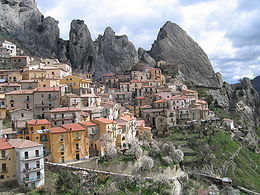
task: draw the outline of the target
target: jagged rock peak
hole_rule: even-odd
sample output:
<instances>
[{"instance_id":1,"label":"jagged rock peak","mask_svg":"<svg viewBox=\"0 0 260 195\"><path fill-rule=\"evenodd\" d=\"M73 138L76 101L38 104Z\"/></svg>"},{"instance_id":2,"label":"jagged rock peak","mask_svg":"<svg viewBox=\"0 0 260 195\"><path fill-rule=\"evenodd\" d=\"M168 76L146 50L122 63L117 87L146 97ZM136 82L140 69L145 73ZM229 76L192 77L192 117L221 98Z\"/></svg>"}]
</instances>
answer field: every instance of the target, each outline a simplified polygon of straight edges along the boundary
<instances>
[{"instance_id":1,"label":"jagged rock peak","mask_svg":"<svg viewBox=\"0 0 260 195\"><path fill-rule=\"evenodd\" d=\"M142 48L138 48L138 54L139 60L149 64L149 65L154 66L156 65L156 63L154 59L146 52L148 51L146 51Z\"/></svg>"},{"instance_id":2,"label":"jagged rock peak","mask_svg":"<svg viewBox=\"0 0 260 195\"><path fill-rule=\"evenodd\" d=\"M215 74L215 73L207 56L200 46L181 28L177 24L167 21L160 30L158 34L157 38L152 45L152 47L148 54L157 61L161 60L165 60L175 68L178 69L183 76L185 80L192 84L195 84L207 86L220 86L218 79Z\"/></svg>"},{"instance_id":3,"label":"jagged rock peak","mask_svg":"<svg viewBox=\"0 0 260 195\"><path fill-rule=\"evenodd\" d=\"M113 29L111 27L107 27L104 32L104 35L102 36L107 37L115 37L115 33Z\"/></svg>"}]
</instances>

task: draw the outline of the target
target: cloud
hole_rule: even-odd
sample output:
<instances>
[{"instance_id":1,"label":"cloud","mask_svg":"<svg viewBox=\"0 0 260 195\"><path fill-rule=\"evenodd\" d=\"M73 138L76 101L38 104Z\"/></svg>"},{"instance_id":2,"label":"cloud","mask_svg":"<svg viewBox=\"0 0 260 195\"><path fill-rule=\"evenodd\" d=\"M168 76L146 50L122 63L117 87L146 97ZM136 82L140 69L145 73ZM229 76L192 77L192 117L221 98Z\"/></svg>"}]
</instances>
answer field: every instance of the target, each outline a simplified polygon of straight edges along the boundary
<instances>
[{"instance_id":1,"label":"cloud","mask_svg":"<svg viewBox=\"0 0 260 195\"><path fill-rule=\"evenodd\" d=\"M87 25L94 40L99 34L103 34L104 30L107 26L111 26L117 34L126 34L129 38L136 46L149 50L158 33L160 28L165 22L169 20L176 23L184 29L204 50L208 54L213 66L215 70L221 72L225 80L233 83L243 76L255 77L260 74L260 1L256 0L189 0L131 0L76 0L65 0L61 1L55 0L37 0L41 11L47 16L49 15L60 21L59 26L61 30L61 36L67 40L68 37L71 19L83 19Z\"/></svg>"}]
</instances>

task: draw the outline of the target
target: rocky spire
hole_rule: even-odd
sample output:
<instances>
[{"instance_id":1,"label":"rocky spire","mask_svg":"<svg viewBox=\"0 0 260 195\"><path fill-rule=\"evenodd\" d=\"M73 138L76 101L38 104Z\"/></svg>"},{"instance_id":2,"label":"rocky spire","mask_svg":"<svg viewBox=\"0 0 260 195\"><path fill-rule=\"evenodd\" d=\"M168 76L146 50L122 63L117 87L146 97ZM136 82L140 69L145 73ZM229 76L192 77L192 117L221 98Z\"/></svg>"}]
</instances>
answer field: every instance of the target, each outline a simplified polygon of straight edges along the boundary
<instances>
[{"instance_id":1,"label":"rocky spire","mask_svg":"<svg viewBox=\"0 0 260 195\"><path fill-rule=\"evenodd\" d=\"M174 66L177 66L184 77L186 81L196 84L214 86L219 86L218 80L216 76L209 60L206 54L196 42L182 29L176 24L168 21L163 26L160 30L156 40L155 40L149 53L156 61L164 60L170 63Z\"/></svg>"}]
</instances>

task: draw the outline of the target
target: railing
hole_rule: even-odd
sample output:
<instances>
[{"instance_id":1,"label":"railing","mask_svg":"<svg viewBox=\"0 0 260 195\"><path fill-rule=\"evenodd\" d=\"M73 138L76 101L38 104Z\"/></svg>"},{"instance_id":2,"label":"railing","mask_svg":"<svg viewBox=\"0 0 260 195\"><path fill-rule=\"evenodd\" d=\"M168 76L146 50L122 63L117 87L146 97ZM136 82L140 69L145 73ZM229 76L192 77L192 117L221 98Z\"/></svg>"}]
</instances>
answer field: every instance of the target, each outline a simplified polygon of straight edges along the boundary
<instances>
[{"instance_id":1,"label":"railing","mask_svg":"<svg viewBox=\"0 0 260 195\"><path fill-rule=\"evenodd\" d=\"M28 177L30 178L24 177L24 179L23 179L25 183L36 182L34 181L42 180L44 178L42 174L40 176L32 178Z\"/></svg>"},{"instance_id":2,"label":"railing","mask_svg":"<svg viewBox=\"0 0 260 195\"><path fill-rule=\"evenodd\" d=\"M22 158L21 159L21 160L26 161L35 160L41 158L43 158L43 153L41 153L41 154L33 156L26 156Z\"/></svg>"},{"instance_id":3,"label":"railing","mask_svg":"<svg viewBox=\"0 0 260 195\"><path fill-rule=\"evenodd\" d=\"M30 172L37 171L43 169L43 166L40 166L38 167L24 168L23 172Z\"/></svg>"},{"instance_id":4,"label":"railing","mask_svg":"<svg viewBox=\"0 0 260 195\"><path fill-rule=\"evenodd\" d=\"M78 137L75 137L74 140L80 140L82 138Z\"/></svg>"},{"instance_id":5,"label":"railing","mask_svg":"<svg viewBox=\"0 0 260 195\"><path fill-rule=\"evenodd\" d=\"M78 152L80 151L80 148L76 148L75 151Z\"/></svg>"}]
</instances>

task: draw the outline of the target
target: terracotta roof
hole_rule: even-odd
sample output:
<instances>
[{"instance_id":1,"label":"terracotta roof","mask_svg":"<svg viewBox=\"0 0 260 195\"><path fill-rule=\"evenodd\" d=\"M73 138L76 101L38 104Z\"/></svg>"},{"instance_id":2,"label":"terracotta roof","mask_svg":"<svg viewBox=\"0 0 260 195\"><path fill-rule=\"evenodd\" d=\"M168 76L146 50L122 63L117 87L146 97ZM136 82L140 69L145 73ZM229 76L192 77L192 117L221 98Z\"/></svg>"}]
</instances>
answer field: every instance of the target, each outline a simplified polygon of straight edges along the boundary
<instances>
[{"instance_id":1,"label":"terracotta roof","mask_svg":"<svg viewBox=\"0 0 260 195\"><path fill-rule=\"evenodd\" d=\"M96 126L98 125L94 123L89 121L84 121L86 122L80 122L80 124L87 126Z\"/></svg>"},{"instance_id":2,"label":"terracotta roof","mask_svg":"<svg viewBox=\"0 0 260 195\"><path fill-rule=\"evenodd\" d=\"M0 150L5 150L13 148L11 144L4 138L0 138Z\"/></svg>"},{"instance_id":3,"label":"terracotta roof","mask_svg":"<svg viewBox=\"0 0 260 195\"><path fill-rule=\"evenodd\" d=\"M49 111L50 113L63 112L74 112L81 111L81 109L73 107L58 107L60 108L56 108L54 109Z\"/></svg>"},{"instance_id":4,"label":"terracotta roof","mask_svg":"<svg viewBox=\"0 0 260 195\"><path fill-rule=\"evenodd\" d=\"M46 92L57 91L58 93L59 89L58 87L38 87L33 90L36 92Z\"/></svg>"},{"instance_id":5,"label":"terracotta roof","mask_svg":"<svg viewBox=\"0 0 260 195\"><path fill-rule=\"evenodd\" d=\"M33 94L34 90L17 90L13 91L6 93L6 95L16 95L29 94Z\"/></svg>"},{"instance_id":6,"label":"terracotta roof","mask_svg":"<svg viewBox=\"0 0 260 195\"><path fill-rule=\"evenodd\" d=\"M17 139L10 139L9 142L13 147L18 148L29 148L33 147L42 146L42 145L35 142L29 141L31 140Z\"/></svg>"},{"instance_id":7,"label":"terracotta roof","mask_svg":"<svg viewBox=\"0 0 260 195\"><path fill-rule=\"evenodd\" d=\"M65 124L60 127L62 127L68 130L73 131L83 131L86 129L79 124L75 123L70 123L72 124Z\"/></svg>"},{"instance_id":8,"label":"terracotta roof","mask_svg":"<svg viewBox=\"0 0 260 195\"><path fill-rule=\"evenodd\" d=\"M107 124L113 123L113 120L112 120L105 118L96 118L96 119L92 121L95 122L95 121Z\"/></svg>"},{"instance_id":9,"label":"terracotta roof","mask_svg":"<svg viewBox=\"0 0 260 195\"><path fill-rule=\"evenodd\" d=\"M113 73L108 73L106 74L102 74L102 77L111 77L116 75Z\"/></svg>"},{"instance_id":10,"label":"terracotta roof","mask_svg":"<svg viewBox=\"0 0 260 195\"><path fill-rule=\"evenodd\" d=\"M137 97L134 99L140 100L145 99L145 97Z\"/></svg>"},{"instance_id":11,"label":"terracotta roof","mask_svg":"<svg viewBox=\"0 0 260 195\"><path fill-rule=\"evenodd\" d=\"M142 88L154 88L154 86L153 86L147 85L149 86L142 86Z\"/></svg>"},{"instance_id":12,"label":"terracotta roof","mask_svg":"<svg viewBox=\"0 0 260 195\"><path fill-rule=\"evenodd\" d=\"M145 121L143 120L136 120L136 126L139 127L144 125L145 123Z\"/></svg>"},{"instance_id":13,"label":"terracotta roof","mask_svg":"<svg viewBox=\"0 0 260 195\"><path fill-rule=\"evenodd\" d=\"M39 125L50 124L50 122L48 120L44 119L37 119L35 120L31 120L27 121L27 124L30 125Z\"/></svg>"},{"instance_id":14,"label":"terracotta roof","mask_svg":"<svg viewBox=\"0 0 260 195\"><path fill-rule=\"evenodd\" d=\"M120 117L120 119L126 121L130 121L136 119L133 117L131 117L127 115L126 116Z\"/></svg>"},{"instance_id":15,"label":"terracotta roof","mask_svg":"<svg viewBox=\"0 0 260 195\"><path fill-rule=\"evenodd\" d=\"M197 93L195 92L198 92L193 90L187 89L183 89L182 92Z\"/></svg>"},{"instance_id":16,"label":"terracotta roof","mask_svg":"<svg viewBox=\"0 0 260 195\"><path fill-rule=\"evenodd\" d=\"M196 103L203 104L209 104L204 100L196 100Z\"/></svg>"},{"instance_id":17,"label":"terracotta roof","mask_svg":"<svg viewBox=\"0 0 260 195\"><path fill-rule=\"evenodd\" d=\"M140 108L152 108L152 106L150 105L145 105Z\"/></svg>"},{"instance_id":18,"label":"terracotta roof","mask_svg":"<svg viewBox=\"0 0 260 195\"><path fill-rule=\"evenodd\" d=\"M10 86L19 87L21 85L18 83L0 83L0 86L4 87L5 86Z\"/></svg>"},{"instance_id":19,"label":"terracotta roof","mask_svg":"<svg viewBox=\"0 0 260 195\"><path fill-rule=\"evenodd\" d=\"M49 131L51 133L66 133L67 131L67 130L61 127L52 127L54 128L50 128Z\"/></svg>"},{"instance_id":20,"label":"terracotta roof","mask_svg":"<svg viewBox=\"0 0 260 195\"><path fill-rule=\"evenodd\" d=\"M159 99L161 100L154 101L154 103L164 103L168 102L164 99Z\"/></svg>"},{"instance_id":21,"label":"terracotta roof","mask_svg":"<svg viewBox=\"0 0 260 195\"><path fill-rule=\"evenodd\" d=\"M81 111L80 115L83 116L90 116L90 113L86 111Z\"/></svg>"}]
</instances>

